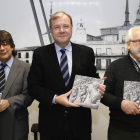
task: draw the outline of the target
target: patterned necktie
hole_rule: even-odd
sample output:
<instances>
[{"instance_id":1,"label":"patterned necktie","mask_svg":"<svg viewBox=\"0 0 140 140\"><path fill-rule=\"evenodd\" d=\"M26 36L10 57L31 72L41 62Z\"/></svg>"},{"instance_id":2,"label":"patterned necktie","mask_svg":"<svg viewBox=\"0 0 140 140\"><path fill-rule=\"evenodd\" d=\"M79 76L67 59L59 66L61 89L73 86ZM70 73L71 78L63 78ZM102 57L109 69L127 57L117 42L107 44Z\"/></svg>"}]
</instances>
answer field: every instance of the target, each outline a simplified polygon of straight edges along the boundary
<instances>
[{"instance_id":1,"label":"patterned necktie","mask_svg":"<svg viewBox=\"0 0 140 140\"><path fill-rule=\"evenodd\" d=\"M67 56L65 52L65 49L61 49L60 52L61 50L62 55L60 59L60 65L62 74L65 84L65 86L67 86L69 82L69 74L68 63Z\"/></svg>"},{"instance_id":2,"label":"patterned necktie","mask_svg":"<svg viewBox=\"0 0 140 140\"><path fill-rule=\"evenodd\" d=\"M1 62L1 66L2 66L0 70L0 93L2 93L4 89L5 83L5 74L4 69L6 66L6 64L2 63Z\"/></svg>"}]
</instances>

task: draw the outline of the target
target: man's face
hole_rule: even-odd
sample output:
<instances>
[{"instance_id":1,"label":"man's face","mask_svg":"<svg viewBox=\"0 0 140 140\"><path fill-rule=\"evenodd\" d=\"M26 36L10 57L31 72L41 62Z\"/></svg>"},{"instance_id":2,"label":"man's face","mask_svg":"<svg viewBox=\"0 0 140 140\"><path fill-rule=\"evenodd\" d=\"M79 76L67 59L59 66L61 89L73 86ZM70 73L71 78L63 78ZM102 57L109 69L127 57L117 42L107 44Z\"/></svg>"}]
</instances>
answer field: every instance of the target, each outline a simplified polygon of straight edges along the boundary
<instances>
[{"instance_id":1,"label":"man's face","mask_svg":"<svg viewBox=\"0 0 140 140\"><path fill-rule=\"evenodd\" d=\"M12 55L13 48L11 48L10 44L6 42L5 43L1 43L0 46L0 61L4 63L5 63L9 60L11 59Z\"/></svg>"},{"instance_id":2,"label":"man's face","mask_svg":"<svg viewBox=\"0 0 140 140\"><path fill-rule=\"evenodd\" d=\"M92 93L91 94L91 98L90 96L91 103L96 104L98 102L96 101L100 99L100 94L96 92Z\"/></svg>"},{"instance_id":3,"label":"man's face","mask_svg":"<svg viewBox=\"0 0 140 140\"><path fill-rule=\"evenodd\" d=\"M67 46L69 42L72 35L72 25L71 25L69 17L65 15L63 15L63 16L57 19L52 20L51 23L51 32L56 44L61 47L63 48ZM67 27L69 28L64 28Z\"/></svg>"},{"instance_id":4,"label":"man's face","mask_svg":"<svg viewBox=\"0 0 140 140\"><path fill-rule=\"evenodd\" d=\"M78 93L78 88L74 88L76 89L73 89L73 97L76 97Z\"/></svg>"},{"instance_id":5,"label":"man's face","mask_svg":"<svg viewBox=\"0 0 140 140\"><path fill-rule=\"evenodd\" d=\"M138 61L140 62L140 43L138 42L129 42L127 43L127 47L130 51L130 54ZM133 40L140 40L140 29L136 30L133 32Z\"/></svg>"},{"instance_id":6,"label":"man's face","mask_svg":"<svg viewBox=\"0 0 140 140\"><path fill-rule=\"evenodd\" d=\"M86 85L80 87L81 96L84 95L86 95L87 89Z\"/></svg>"}]
</instances>

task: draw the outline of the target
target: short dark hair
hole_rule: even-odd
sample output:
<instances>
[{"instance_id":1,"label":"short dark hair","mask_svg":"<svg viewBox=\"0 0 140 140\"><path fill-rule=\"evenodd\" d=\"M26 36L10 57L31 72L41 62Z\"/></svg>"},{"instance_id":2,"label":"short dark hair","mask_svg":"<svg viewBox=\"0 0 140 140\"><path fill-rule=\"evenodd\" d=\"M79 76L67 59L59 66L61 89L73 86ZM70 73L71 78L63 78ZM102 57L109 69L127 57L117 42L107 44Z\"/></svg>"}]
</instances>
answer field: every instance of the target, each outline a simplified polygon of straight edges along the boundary
<instances>
[{"instance_id":1,"label":"short dark hair","mask_svg":"<svg viewBox=\"0 0 140 140\"><path fill-rule=\"evenodd\" d=\"M15 45L12 37L10 33L4 30L0 30L0 43L9 42L11 48L13 48L12 55L15 57L17 55L17 51L15 49Z\"/></svg>"}]
</instances>

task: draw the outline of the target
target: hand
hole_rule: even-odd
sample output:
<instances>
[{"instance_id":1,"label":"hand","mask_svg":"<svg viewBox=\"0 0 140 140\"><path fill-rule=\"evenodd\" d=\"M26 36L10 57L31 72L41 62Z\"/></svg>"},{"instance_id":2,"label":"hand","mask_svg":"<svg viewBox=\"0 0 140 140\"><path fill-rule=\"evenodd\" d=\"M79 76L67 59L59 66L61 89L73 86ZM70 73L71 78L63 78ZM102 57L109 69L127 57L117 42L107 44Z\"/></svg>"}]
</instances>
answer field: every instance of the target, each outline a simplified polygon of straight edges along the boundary
<instances>
[{"instance_id":1,"label":"hand","mask_svg":"<svg viewBox=\"0 0 140 140\"><path fill-rule=\"evenodd\" d=\"M69 98L69 96L72 92L72 90L70 90L70 91L66 93L55 97L55 102L64 106L69 107L80 107L80 106L70 102L69 101L68 96Z\"/></svg>"},{"instance_id":2,"label":"hand","mask_svg":"<svg viewBox=\"0 0 140 140\"><path fill-rule=\"evenodd\" d=\"M106 86L102 84L100 84L98 85L99 91L101 94L101 98L103 98L104 92L105 94ZM102 80L106 80L107 78L108 77L103 77Z\"/></svg>"},{"instance_id":3,"label":"hand","mask_svg":"<svg viewBox=\"0 0 140 140\"><path fill-rule=\"evenodd\" d=\"M1 112L7 109L10 105L9 101L7 100L3 100L3 98L0 102L0 112Z\"/></svg>"},{"instance_id":4,"label":"hand","mask_svg":"<svg viewBox=\"0 0 140 140\"><path fill-rule=\"evenodd\" d=\"M122 109L124 113L128 114L132 114L135 115L139 114L139 108L137 104L131 101L127 100L123 100L121 104L121 109Z\"/></svg>"}]
</instances>

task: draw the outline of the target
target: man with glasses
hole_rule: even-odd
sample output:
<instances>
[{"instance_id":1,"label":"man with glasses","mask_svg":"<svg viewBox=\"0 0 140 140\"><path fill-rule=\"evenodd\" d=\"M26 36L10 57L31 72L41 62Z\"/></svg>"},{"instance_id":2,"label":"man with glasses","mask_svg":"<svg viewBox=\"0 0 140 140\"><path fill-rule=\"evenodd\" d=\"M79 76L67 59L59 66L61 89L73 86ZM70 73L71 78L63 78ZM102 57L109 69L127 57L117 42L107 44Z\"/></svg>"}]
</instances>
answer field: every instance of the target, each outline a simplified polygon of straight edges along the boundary
<instances>
[{"instance_id":1,"label":"man with glasses","mask_svg":"<svg viewBox=\"0 0 140 140\"><path fill-rule=\"evenodd\" d=\"M80 107L73 103L69 102L68 98L72 91L71 90L74 80L76 74L93 77L100 78L96 72L96 68L94 65L95 57L92 49L88 47L70 42L70 39L72 35L72 20L71 16L64 12L57 12L51 16L50 23L50 28L52 35L54 39L54 43L37 49L34 52L32 64L29 74L28 79L29 89L29 93L32 97L40 102L39 107L39 125L40 139L43 140L91 140L91 110L87 108ZM104 85L99 85L100 91L103 96L105 87Z\"/></svg>"},{"instance_id":2,"label":"man with glasses","mask_svg":"<svg viewBox=\"0 0 140 140\"><path fill-rule=\"evenodd\" d=\"M0 103L0 140L27 140L28 138L28 113L27 108L32 102L32 100L27 91L27 77L30 67L28 63L21 61L16 58L17 53L15 49L15 45L11 35L8 31L0 30L0 92L1 96Z\"/></svg>"},{"instance_id":3,"label":"man with glasses","mask_svg":"<svg viewBox=\"0 0 140 140\"><path fill-rule=\"evenodd\" d=\"M136 140L140 139L140 106L138 106L137 102L133 102L132 100L125 99L124 88L124 81L131 81L128 83L140 82L140 26L136 26L138 27L133 27L128 30L125 40L128 53L126 56L111 63L109 67L107 69L105 73L105 76L107 76L107 80L105 82L106 87L106 91L104 97L105 98L102 98L101 102L106 105L110 108L110 120L108 132L108 140ZM132 92L130 91L127 93L131 93L131 98L132 98L134 89L133 88ZM128 85L129 88L132 85Z\"/></svg>"}]
</instances>

